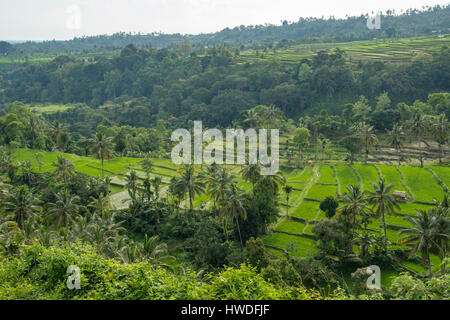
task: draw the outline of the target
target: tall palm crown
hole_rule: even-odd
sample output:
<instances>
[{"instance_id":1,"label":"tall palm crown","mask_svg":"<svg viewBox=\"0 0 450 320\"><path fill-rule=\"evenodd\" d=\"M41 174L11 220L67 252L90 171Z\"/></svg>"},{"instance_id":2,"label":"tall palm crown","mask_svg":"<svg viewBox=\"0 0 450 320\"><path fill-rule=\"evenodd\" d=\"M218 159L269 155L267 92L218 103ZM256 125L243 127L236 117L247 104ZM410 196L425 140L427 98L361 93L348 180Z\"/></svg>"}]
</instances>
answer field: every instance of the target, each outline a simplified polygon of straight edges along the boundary
<instances>
[{"instance_id":1,"label":"tall palm crown","mask_svg":"<svg viewBox=\"0 0 450 320\"><path fill-rule=\"evenodd\" d=\"M112 150L113 146L112 137L109 137L105 135L101 132L97 132L94 138L93 145L91 149L91 153L101 159L102 175L103 178L104 176L104 161L105 159L109 159L112 155L113 154Z\"/></svg>"},{"instance_id":2,"label":"tall palm crown","mask_svg":"<svg viewBox=\"0 0 450 320\"><path fill-rule=\"evenodd\" d=\"M57 227L64 227L73 222L75 218L78 213L79 205L78 206L79 198L80 197L71 195L66 189L64 189L56 195L56 202L48 204L48 213L50 217L52 217Z\"/></svg>"},{"instance_id":3,"label":"tall palm crown","mask_svg":"<svg viewBox=\"0 0 450 320\"><path fill-rule=\"evenodd\" d=\"M401 149L403 145L404 135L403 129L400 125L396 123L394 125L392 130L388 132L388 142L390 146L397 150L399 154L399 158L398 160L400 166L400 161L401 157L400 152L401 154Z\"/></svg>"},{"instance_id":4,"label":"tall palm crown","mask_svg":"<svg viewBox=\"0 0 450 320\"><path fill-rule=\"evenodd\" d=\"M245 220L247 215L246 210L246 203L248 199L247 194L243 191L234 186L230 187L232 188L227 189L226 196L224 200L223 205L221 208L221 212L224 217L225 218L236 222L238 232L241 244L242 246L243 244L242 238L240 230L239 219Z\"/></svg>"},{"instance_id":5,"label":"tall palm crown","mask_svg":"<svg viewBox=\"0 0 450 320\"><path fill-rule=\"evenodd\" d=\"M398 243L402 245L408 245L412 246L411 256L418 252L421 252L423 261L427 264L428 268L429 277L432 278L432 270L430 258L430 249L437 235L436 230L436 219L432 209L428 211L417 209L416 210L418 214L415 216L409 216L405 219L412 223L412 227L400 230L400 234L405 234L405 236L399 239Z\"/></svg>"},{"instance_id":6,"label":"tall palm crown","mask_svg":"<svg viewBox=\"0 0 450 320\"><path fill-rule=\"evenodd\" d=\"M361 140L361 142L365 150L365 162L367 163L369 151L370 147L376 144L377 144L378 140L376 136L373 131L373 127L368 124L367 125L364 121L357 126L357 133Z\"/></svg>"},{"instance_id":7,"label":"tall palm crown","mask_svg":"<svg viewBox=\"0 0 450 320\"><path fill-rule=\"evenodd\" d=\"M338 208L338 210L341 214L347 214L349 217L349 221L352 226L352 230L358 227L358 216L360 216L363 221L367 221L367 217L371 214L372 210L367 204L367 198L365 193L364 193L359 185L348 185L346 188L347 192L340 197L340 201L345 204Z\"/></svg>"},{"instance_id":8,"label":"tall palm crown","mask_svg":"<svg viewBox=\"0 0 450 320\"><path fill-rule=\"evenodd\" d=\"M204 184L201 180L199 175L194 167L190 165L185 165L179 169L179 175L174 182L173 189L175 193L183 195L187 193L189 198L190 206L191 211L193 207L193 200L196 194L200 194L204 192Z\"/></svg>"},{"instance_id":9,"label":"tall palm crown","mask_svg":"<svg viewBox=\"0 0 450 320\"><path fill-rule=\"evenodd\" d=\"M6 212L10 212L14 214L14 220L16 221L20 228L22 228L26 219L34 214L40 210L39 203L41 202L24 186L20 186L19 188L13 189L8 193L3 202L2 205Z\"/></svg>"},{"instance_id":10,"label":"tall palm crown","mask_svg":"<svg viewBox=\"0 0 450 320\"><path fill-rule=\"evenodd\" d=\"M206 176L208 188L209 193L210 193L214 203L214 210L216 207L216 202L223 202L225 198L227 192L229 188L233 186L234 184L235 175L229 174L225 168L221 168L220 170L212 172L214 173Z\"/></svg>"},{"instance_id":11,"label":"tall palm crown","mask_svg":"<svg viewBox=\"0 0 450 320\"><path fill-rule=\"evenodd\" d=\"M257 164L250 164L243 167L240 172L244 180L251 183L254 186L256 183L261 177L261 169L259 165Z\"/></svg>"},{"instance_id":12,"label":"tall palm crown","mask_svg":"<svg viewBox=\"0 0 450 320\"><path fill-rule=\"evenodd\" d=\"M72 175L73 175L75 166L74 167L73 163L64 158L63 157L62 155L58 155L57 160L57 162L53 163L52 166L56 167L55 172L58 177L62 177L65 184L67 183L67 179Z\"/></svg>"},{"instance_id":13,"label":"tall palm crown","mask_svg":"<svg viewBox=\"0 0 450 320\"><path fill-rule=\"evenodd\" d=\"M375 215L382 220L384 235L384 248L387 253L387 243L386 226L386 222L385 215L395 215L395 209L400 210L400 208L396 202L394 195L389 193L394 186L395 185L391 184L387 185L384 178L383 178L378 181L378 184L372 183L374 190L373 192L369 192L368 202L375 210Z\"/></svg>"}]
</instances>

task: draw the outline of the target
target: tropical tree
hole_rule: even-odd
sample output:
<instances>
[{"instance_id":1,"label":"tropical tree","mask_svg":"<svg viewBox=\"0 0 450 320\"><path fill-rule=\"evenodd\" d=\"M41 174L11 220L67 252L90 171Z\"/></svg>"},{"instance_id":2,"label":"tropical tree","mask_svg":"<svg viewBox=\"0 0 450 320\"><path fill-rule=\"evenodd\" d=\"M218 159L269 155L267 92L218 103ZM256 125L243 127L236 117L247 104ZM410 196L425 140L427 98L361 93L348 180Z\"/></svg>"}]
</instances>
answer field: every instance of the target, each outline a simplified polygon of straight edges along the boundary
<instances>
[{"instance_id":1,"label":"tropical tree","mask_svg":"<svg viewBox=\"0 0 450 320\"><path fill-rule=\"evenodd\" d=\"M32 216L41 210L41 207L39 206L40 202L25 186L20 186L11 190L10 190L3 201L1 205L6 212L11 212L14 216L14 220L18 224L19 228L22 228L26 219Z\"/></svg>"},{"instance_id":2,"label":"tropical tree","mask_svg":"<svg viewBox=\"0 0 450 320\"><path fill-rule=\"evenodd\" d=\"M55 224L58 228L65 227L74 222L79 210L80 206L78 205L80 198L77 196L71 195L65 188L62 191L56 194L56 203L49 203L47 206L47 210L49 217L51 217Z\"/></svg>"},{"instance_id":3,"label":"tropical tree","mask_svg":"<svg viewBox=\"0 0 450 320\"><path fill-rule=\"evenodd\" d=\"M373 132L373 126L368 125L364 122L360 123L356 126L357 137L358 135L361 139L361 143L365 151L365 163L367 163L370 150L371 147L377 144L378 140L376 136Z\"/></svg>"},{"instance_id":4,"label":"tropical tree","mask_svg":"<svg viewBox=\"0 0 450 320\"><path fill-rule=\"evenodd\" d=\"M74 171L75 167L72 162L71 162L63 157L62 155L58 155L57 160L57 162L53 163L52 162L52 166L56 167L55 172L57 176L62 178L64 182L64 185L67 186L67 179L74 174Z\"/></svg>"},{"instance_id":5,"label":"tropical tree","mask_svg":"<svg viewBox=\"0 0 450 320\"><path fill-rule=\"evenodd\" d=\"M133 171L130 171L129 175L125 177L126 186L129 191L130 194L131 192L131 195L135 196L138 188L138 182L139 178L135 170L131 170Z\"/></svg>"},{"instance_id":6,"label":"tropical tree","mask_svg":"<svg viewBox=\"0 0 450 320\"><path fill-rule=\"evenodd\" d=\"M260 120L260 116L256 110L254 109L248 109L245 114L245 118L243 121L244 123L248 123L250 127L250 128L254 128L256 125L257 127Z\"/></svg>"},{"instance_id":7,"label":"tropical tree","mask_svg":"<svg viewBox=\"0 0 450 320\"><path fill-rule=\"evenodd\" d=\"M286 216L289 216L289 206L290 194L293 190L293 187L288 185L285 185L283 188L284 193L285 191L286 197Z\"/></svg>"},{"instance_id":8,"label":"tropical tree","mask_svg":"<svg viewBox=\"0 0 450 320\"><path fill-rule=\"evenodd\" d=\"M175 193L185 195L187 192L188 196L190 205L190 210L194 209L193 208L193 202L195 195L200 194L204 192L204 184L201 179L195 168L191 165L183 165L179 170L179 175L174 182L173 189Z\"/></svg>"},{"instance_id":9,"label":"tropical tree","mask_svg":"<svg viewBox=\"0 0 450 320\"><path fill-rule=\"evenodd\" d=\"M402 156L401 155L401 151L403 144L404 137L404 133L402 127L402 126L397 123L395 123L391 131L388 132L388 141L389 145L395 149L398 153L398 165L400 165Z\"/></svg>"},{"instance_id":10,"label":"tropical tree","mask_svg":"<svg viewBox=\"0 0 450 320\"><path fill-rule=\"evenodd\" d=\"M101 160L102 177L104 177L104 161L105 159L109 159L112 155L113 145L112 137L109 137L99 131L94 137L93 144L91 151L92 154L100 158Z\"/></svg>"},{"instance_id":11,"label":"tropical tree","mask_svg":"<svg viewBox=\"0 0 450 320\"><path fill-rule=\"evenodd\" d=\"M439 163L443 162L442 161L443 154L443 150L442 146L446 143L448 139L449 129L449 125L446 117L445 114L442 114L435 118L431 125L433 134L435 140L438 144L439 148Z\"/></svg>"},{"instance_id":12,"label":"tropical tree","mask_svg":"<svg viewBox=\"0 0 450 320\"><path fill-rule=\"evenodd\" d=\"M394 184L387 185L384 178L383 178L378 181L378 184L372 183L374 190L373 192L369 192L368 198L368 202L372 207L375 213L375 216L381 219L383 227L384 237L384 248L385 254L387 251L387 245L386 224L385 215L396 215L395 209L401 210L396 201L394 195L389 193L394 186Z\"/></svg>"},{"instance_id":13,"label":"tropical tree","mask_svg":"<svg viewBox=\"0 0 450 320\"><path fill-rule=\"evenodd\" d=\"M352 165L354 161L355 155L359 152L360 148L359 143L360 145L360 138L354 135L350 135L350 136L343 137L340 141L340 143L343 147L347 149L350 154L350 164Z\"/></svg>"},{"instance_id":14,"label":"tropical tree","mask_svg":"<svg viewBox=\"0 0 450 320\"><path fill-rule=\"evenodd\" d=\"M341 214L347 217L352 229L352 238L354 235L354 230L359 227L358 216L360 216L362 222L367 221L372 211L370 207L367 204L367 198L365 193L364 193L359 185L348 185L346 188L347 192L340 197L340 201L344 203L342 206L337 209Z\"/></svg>"},{"instance_id":15,"label":"tropical tree","mask_svg":"<svg viewBox=\"0 0 450 320\"><path fill-rule=\"evenodd\" d=\"M412 227L400 230L400 233L406 235L398 240L399 245L408 245L412 246L412 250L410 254L410 257L419 252L421 252L423 261L428 268L428 276L432 278L432 269L430 257L431 248L435 237L436 237L436 219L431 208L429 211L418 209L415 210L419 213L415 216L409 216L405 218L412 224Z\"/></svg>"},{"instance_id":16,"label":"tropical tree","mask_svg":"<svg viewBox=\"0 0 450 320\"><path fill-rule=\"evenodd\" d=\"M309 131L308 129L304 127L300 127L295 130L293 142L297 146L300 160L303 161L304 157L303 156L302 150L308 146L309 144L309 140L311 136Z\"/></svg>"},{"instance_id":17,"label":"tropical tree","mask_svg":"<svg viewBox=\"0 0 450 320\"><path fill-rule=\"evenodd\" d=\"M145 172L148 179L150 175L150 173L153 167L153 163L150 158L150 154L149 152L141 162L141 163L142 168Z\"/></svg>"},{"instance_id":18,"label":"tropical tree","mask_svg":"<svg viewBox=\"0 0 450 320\"><path fill-rule=\"evenodd\" d=\"M421 113L417 112L413 116L411 120L410 120L408 124L410 129L410 133L415 137L416 142L422 142L423 138L424 135L427 129L427 122L425 118ZM419 159L421 166L422 168L423 166L423 155L421 151L419 151ZM420 149L420 145L419 143L419 147Z\"/></svg>"},{"instance_id":19,"label":"tropical tree","mask_svg":"<svg viewBox=\"0 0 450 320\"><path fill-rule=\"evenodd\" d=\"M214 210L216 212L216 203L223 201L225 199L228 189L234 185L234 181L235 177L234 175L230 175L224 167L217 171L218 172L207 176L208 193L210 194L213 200Z\"/></svg>"},{"instance_id":20,"label":"tropical tree","mask_svg":"<svg viewBox=\"0 0 450 320\"><path fill-rule=\"evenodd\" d=\"M240 229L239 220L245 220L247 215L246 208L247 196L245 192L241 190L234 186L227 190L226 196L222 203L221 212L222 216L226 219L236 222L237 229L241 245L243 248L243 243Z\"/></svg>"},{"instance_id":21,"label":"tropical tree","mask_svg":"<svg viewBox=\"0 0 450 320\"><path fill-rule=\"evenodd\" d=\"M240 172L242 177L245 181L250 182L252 185L252 189L254 190L255 185L257 182L261 177L261 169L259 165L257 164L248 164L242 168Z\"/></svg>"}]
</instances>

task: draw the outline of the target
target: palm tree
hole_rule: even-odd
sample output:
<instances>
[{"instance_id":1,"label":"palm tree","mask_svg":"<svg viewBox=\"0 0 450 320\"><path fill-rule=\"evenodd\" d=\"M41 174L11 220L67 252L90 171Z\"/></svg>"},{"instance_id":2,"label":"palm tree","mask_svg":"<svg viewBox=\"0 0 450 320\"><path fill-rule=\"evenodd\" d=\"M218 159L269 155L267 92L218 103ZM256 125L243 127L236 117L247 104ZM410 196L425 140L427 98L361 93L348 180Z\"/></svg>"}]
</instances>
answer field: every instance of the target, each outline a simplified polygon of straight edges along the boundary
<instances>
[{"instance_id":1,"label":"palm tree","mask_svg":"<svg viewBox=\"0 0 450 320\"><path fill-rule=\"evenodd\" d=\"M414 136L417 142L421 142L422 141L422 137L425 132L427 128L426 120L424 116L420 113L417 113L413 115L413 117L409 122L410 129L410 133ZM421 167L423 167L423 156L421 152L419 152L420 154L419 161L420 159ZM420 145L419 143L419 147L420 149Z\"/></svg>"},{"instance_id":2,"label":"palm tree","mask_svg":"<svg viewBox=\"0 0 450 320\"><path fill-rule=\"evenodd\" d=\"M247 196L245 192L241 190L234 186L227 190L226 196L222 203L221 212L225 219L231 220L233 223L233 219L236 223L239 237L242 248L243 244L239 223L239 219L246 220L246 213L245 204L247 200Z\"/></svg>"},{"instance_id":3,"label":"palm tree","mask_svg":"<svg viewBox=\"0 0 450 320\"><path fill-rule=\"evenodd\" d=\"M130 171L129 175L125 177L126 185L127 188L132 195L135 196L138 188L138 180L139 178L136 172L137 171L131 170L133 171Z\"/></svg>"},{"instance_id":4,"label":"palm tree","mask_svg":"<svg viewBox=\"0 0 450 320\"><path fill-rule=\"evenodd\" d=\"M394 124L394 125L392 130L388 132L388 141L389 145L395 149L398 153L398 165L402 164L401 163L401 149L403 145L404 135L404 133L402 128L398 123Z\"/></svg>"},{"instance_id":5,"label":"palm tree","mask_svg":"<svg viewBox=\"0 0 450 320\"><path fill-rule=\"evenodd\" d=\"M218 172L207 176L208 192L211 196L213 200L214 210L216 212L216 203L223 201L226 195L227 191L234 183L235 175L229 174L225 168L221 168Z\"/></svg>"},{"instance_id":6,"label":"palm tree","mask_svg":"<svg viewBox=\"0 0 450 320\"><path fill-rule=\"evenodd\" d=\"M112 155L112 150L113 146L112 137L108 137L106 136L101 132L97 132L97 133L94 138L94 144L91 149L91 153L101 159L102 177L104 177L104 161L105 159L109 159Z\"/></svg>"},{"instance_id":7,"label":"palm tree","mask_svg":"<svg viewBox=\"0 0 450 320\"><path fill-rule=\"evenodd\" d=\"M368 221L368 218L372 212L371 208L367 206L367 198L365 193L364 193L359 185L348 185L346 188L348 192L340 197L340 201L344 203L344 204L336 210L342 214L348 215L349 222L351 226L352 230L352 239L354 235L354 229L358 227L358 221L357 217L360 216L362 221Z\"/></svg>"},{"instance_id":8,"label":"palm tree","mask_svg":"<svg viewBox=\"0 0 450 320\"><path fill-rule=\"evenodd\" d=\"M433 208L433 214L436 220L434 225L435 229L435 235L433 239L432 247L433 251L437 253L440 258L441 262L441 273L445 275L446 269L446 263L447 253L449 250L450 226L449 212L448 207L448 196L446 195L443 202L439 203L439 205L435 208Z\"/></svg>"},{"instance_id":9,"label":"palm tree","mask_svg":"<svg viewBox=\"0 0 450 320\"><path fill-rule=\"evenodd\" d=\"M74 169L75 167L72 162L62 157L64 156L58 154L57 161L58 162L52 163L52 166L56 167L55 172L58 177L62 177L64 182L65 187L67 184L67 179L74 174Z\"/></svg>"},{"instance_id":10,"label":"palm tree","mask_svg":"<svg viewBox=\"0 0 450 320\"><path fill-rule=\"evenodd\" d=\"M446 114L442 114L437 117L436 118L432 124L432 128L434 137L439 146L439 163L442 163L443 151L443 150L442 146L446 143L448 139L449 125L445 115Z\"/></svg>"},{"instance_id":11,"label":"palm tree","mask_svg":"<svg viewBox=\"0 0 450 320\"><path fill-rule=\"evenodd\" d=\"M280 189L279 186L281 185L285 185L286 183L286 178L280 173L278 173L274 175L268 175L263 177L262 179L267 179L267 180L270 184L272 187L273 192L274 190L274 194L278 194Z\"/></svg>"},{"instance_id":12,"label":"palm tree","mask_svg":"<svg viewBox=\"0 0 450 320\"><path fill-rule=\"evenodd\" d=\"M153 186L155 191L155 196L157 200L159 197L160 189L162 182L162 178L159 176L154 177L156 178L151 179L151 182Z\"/></svg>"},{"instance_id":13,"label":"palm tree","mask_svg":"<svg viewBox=\"0 0 450 320\"><path fill-rule=\"evenodd\" d=\"M252 185L252 189L254 190L255 185L257 181L261 178L261 169L259 165L257 164L250 164L243 167L240 172L244 180L251 183Z\"/></svg>"},{"instance_id":14,"label":"palm tree","mask_svg":"<svg viewBox=\"0 0 450 320\"><path fill-rule=\"evenodd\" d=\"M365 163L367 163L370 148L378 142L378 140L376 136L373 132L373 127L368 124L367 125L364 121L357 126L357 133L361 140L362 146L364 147L365 151Z\"/></svg>"},{"instance_id":15,"label":"palm tree","mask_svg":"<svg viewBox=\"0 0 450 320\"><path fill-rule=\"evenodd\" d=\"M184 195L187 193L189 198L190 206L190 210L194 209L193 208L193 200L196 194L200 194L204 192L204 185L199 176L196 172L195 168L191 165L184 165L179 171L180 176L175 180L173 188L175 193Z\"/></svg>"},{"instance_id":16,"label":"palm tree","mask_svg":"<svg viewBox=\"0 0 450 320\"><path fill-rule=\"evenodd\" d=\"M14 214L14 220L16 221L20 228L22 228L26 219L32 216L36 213L41 210L41 207L39 206L40 202L25 186L19 186L18 188L12 189L6 197L2 204L1 204L5 211L9 212Z\"/></svg>"},{"instance_id":17,"label":"palm tree","mask_svg":"<svg viewBox=\"0 0 450 320\"><path fill-rule=\"evenodd\" d=\"M290 194L293 190L293 187L288 185L285 185L283 189L283 190L286 194L286 216L289 216L289 204Z\"/></svg>"},{"instance_id":18,"label":"palm tree","mask_svg":"<svg viewBox=\"0 0 450 320\"><path fill-rule=\"evenodd\" d=\"M168 247L166 243L161 243L158 236L149 237L145 235L142 245L142 252L144 256L144 260L152 265L156 265L162 267L170 268L170 266L164 262L175 257L168 255Z\"/></svg>"},{"instance_id":19,"label":"palm tree","mask_svg":"<svg viewBox=\"0 0 450 320\"><path fill-rule=\"evenodd\" d=\"M249 109L245 114L245 119L242 121L245 123L249 123L250 128L254 128L255 124L257 124L259 120L259 114L253 109Z\"/></svg>"},{"instance_id":20,"label":"palm tree","mask_svg":"<svg viewBox=\"0 0 450 320\"><path fill-rule=\"evenodd\" d=\"M433 214L433 210L431 208L428 212L417 208L418 215L405 217L412 224L412 228L407 228L400 230L400 234L405 234L406 236L399 239L398 242L401 245L410 245L413 247L411 252L410 257L419 252L421 252L422 258L428 269L428 276L432 278L432 270L430 256L430 252L433 240L436 236L436 230L435 226L436 222L436 218Z\"/></svg>"},{"instance_id":21,"label":"palm tree","mask_svg":"<svg viewBox=\"0 0 450 320\"><path fill-rule=\"evenodd\" d=\"M52 217L55 223L58 228L67 226L69 223L73 222L75 217L78 213L79 207L78 203L80 197L71 195L65 188L62 191L56 194L56 203L48 203L48 213L50 217Z\"/></svg>"},{"instance_id":22,"label":"palm tree","mask_svg":"<svg viewBox=\"0 0 450 320\"><path fill-rule=\"evenodd\" d=\"M59 146L60 140L65 130L64 126L60 121L56 120L52 125L51 130L52 131L54 140L56 145ZM62 149L61 151L63 151Z\"/></svg>"},{"instance_id":23,"label":"palm tree","mask_svg":"<svg viewBox=\"0 0 450 320\"><path fill-rule=\"evenodd\" d=\"M147 178L149 178L151 170L152 170L153 164L153 163L150 158L150 154L149 152L141 162L141 165L146 174Z\"/></svg>"},{"instance_id":24,"label":"palm tree","mask_svg":"<svg viewBox=\"0 0 450 320\"><path fill-rule=\"evenodd\" d=\"M375 217L381 218L383 226L384 236L384 248L385 254L387 251L387 245L386 224L385 215L395 215L395 209L401 210L400 209L397 203L393 194L390 194L391 189L394 187L394 184L387 185L384 178L383 178L378 181L378 184L372 183L374 190L373 192L369 192L368 203L372 206L375 211Z\"/></svg>"}]
</instances>

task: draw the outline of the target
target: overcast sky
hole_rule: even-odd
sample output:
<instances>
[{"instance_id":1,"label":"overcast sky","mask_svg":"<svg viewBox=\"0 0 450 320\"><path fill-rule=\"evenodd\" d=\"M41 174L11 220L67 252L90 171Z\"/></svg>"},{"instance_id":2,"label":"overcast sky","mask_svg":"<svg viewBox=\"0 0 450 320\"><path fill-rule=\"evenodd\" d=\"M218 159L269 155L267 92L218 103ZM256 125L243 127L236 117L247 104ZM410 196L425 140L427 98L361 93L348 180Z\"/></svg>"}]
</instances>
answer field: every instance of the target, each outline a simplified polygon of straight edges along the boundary
<instances>
[{"instance_id":1,"label":"overcast sky","mask_svg":"<svg viewBox=\"0 0 450 320\"><path fill-rule=\"evenodd\" d=\"M296 21L301 17L328 17L333 14L337 18L380 10L395 9L420 8L426 5L447 4L450 0L440 1L400 0L377 0L373 1L351 0L312 0L308 1L296 0L0 0L0 40L61 40L83 35L111 34L119 31L148 33L155 32L193 34L215 32L227 27L268 23L279 24L281 20Z\"/></svg>"}]
</instances>

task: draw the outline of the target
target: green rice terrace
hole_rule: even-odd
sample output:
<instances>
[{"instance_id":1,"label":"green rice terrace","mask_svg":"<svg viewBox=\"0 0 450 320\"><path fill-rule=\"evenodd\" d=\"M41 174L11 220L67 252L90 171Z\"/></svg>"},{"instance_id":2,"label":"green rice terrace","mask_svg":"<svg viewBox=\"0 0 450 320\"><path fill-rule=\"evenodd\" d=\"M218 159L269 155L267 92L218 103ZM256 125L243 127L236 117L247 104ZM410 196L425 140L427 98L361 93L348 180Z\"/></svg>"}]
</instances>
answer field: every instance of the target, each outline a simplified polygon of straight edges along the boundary
<instances>
[{"instance_id":1,"label":"green rice terrace","mask_svg":"<svg viewBox=\"0 0 450 320\"><path fill-rule=\"evenodd\" d=\"M446 193L447 186L450 182L450 168L430 165L423 168L410 166L400 166L380 164L359 164L349 165L342 162L332 161L333 162L308 165L303 168L283 167L281 170L286 179L286 184L294 188L289 196L289 203L285 204L286 194L284 190L280 192L280 217L269 234L262 239L270 252L276 255L311 256L318 253L312 227L319 221L327 218L324 212L319 209L319 202L330 196L336 197L344 192L347 185L360 185L364 191L373 191L372 183L383 177L387 183L394 183L394 191L406 191L408 198L406 202L399 202L400 210L394 215L386 217L388 239L392 248L399 247L396 243L399 238L399 230L411 224L404 218L417 214L416 209L426 210L433 207L435 200L441 200ZM126 209L130 198L126 186L125 178L134 170L141 181L147 176L141 165L142 158L119 157L104 161L104 174L110 179L111 193L109 197L112 207L116 209ZM30 161L33 169L38 172L52 171L57 158L61 153L55 152L45 152L26 149L19 149L15 151L16 161ZM162 194L166 192L171 177L176 176L178 167L167 159L151 159L153 165L150 173L151 177L160 177L162 181ZM62 154L64 158L73 163L76 171L95 176L101 176L101 161L90 157L83 157L71 154ZM405 260L400 262L406 271L424 273L426 269L420 262ZM251 190L251 185L239 176L240 166L228 166L228 170L238 176L238 186L247 191ZM202 194L194 199L194 207L213 205L207 194ZM377 220L367 227L367 232L377 235L382 234L383 230ZM389 285L391 277L399 274L401 270L386 270L382 275L382 282ZM439 258L432 254L431 259L435 269L439 269Z\"/></svg>"},{"instance_id":2,"label":"green rice terrace","mask_svg":"<svg viewBox=\"0 0 450 320\"><path fill-rule=\"evenodd\" d=\"M240 58L241 62L260 61L266 59L276 59L280 62L289 65L297 65L300 60L305 58L309 58L318 52L323 50L328 51L337 48L345 52L348 57L350 62L355 63L359 61L380 61L396 63L401 63L409 61L415 56L425 53L430 54L437 52L444 45L450 45L450 35L435 36L399 39L391 40L379 39L364 41L359 41L340 43L323 43L295 45L286 49L270 50L251 50L242 52Z\"/></svg>"}]
</instances>

